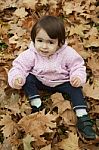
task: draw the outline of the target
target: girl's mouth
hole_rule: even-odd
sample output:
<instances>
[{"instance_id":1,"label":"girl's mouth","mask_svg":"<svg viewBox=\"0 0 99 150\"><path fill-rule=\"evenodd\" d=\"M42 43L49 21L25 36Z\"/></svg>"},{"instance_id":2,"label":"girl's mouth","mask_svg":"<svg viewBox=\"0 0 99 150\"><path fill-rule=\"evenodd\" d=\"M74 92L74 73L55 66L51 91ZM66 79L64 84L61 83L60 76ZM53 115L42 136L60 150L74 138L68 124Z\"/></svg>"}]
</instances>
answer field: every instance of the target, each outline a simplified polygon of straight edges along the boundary
<instances>
[{"instance_id":1,"label":"girl's mouth","mask_svg":"<svg viewBox=\"0 0 99 150\"><path fill-rule=\"evenodd\" d=\"M48 54L48 51L40 51L41 53Z\"/></svg>"}]
</instances>

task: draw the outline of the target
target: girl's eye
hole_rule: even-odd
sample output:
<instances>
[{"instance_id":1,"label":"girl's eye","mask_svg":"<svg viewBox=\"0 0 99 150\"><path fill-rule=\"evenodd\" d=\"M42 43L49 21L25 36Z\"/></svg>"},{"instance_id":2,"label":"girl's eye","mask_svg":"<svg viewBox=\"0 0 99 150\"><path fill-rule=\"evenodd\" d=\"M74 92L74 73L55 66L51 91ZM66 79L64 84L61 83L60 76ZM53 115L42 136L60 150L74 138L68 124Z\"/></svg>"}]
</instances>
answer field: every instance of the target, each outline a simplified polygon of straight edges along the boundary
<instances>
[{"instance_id":1,"label":"girl's eye","mask_svg":"<svg viewBox=\"0 0 99 150\"><path fill-rule=\"evenodd\" d=\"M51 44L53 44L53 42L51 41L48 42Z\"/></svg>"},{"instance_id":2,"label":"girl's eye","mask_svg":"<svg viewBox=\"0 0 99 150\"><path fill-rule=\"evenodd\" d=\"M40 39L36 41L41 42L43 41Z\"/></svg>"}]
</instances>

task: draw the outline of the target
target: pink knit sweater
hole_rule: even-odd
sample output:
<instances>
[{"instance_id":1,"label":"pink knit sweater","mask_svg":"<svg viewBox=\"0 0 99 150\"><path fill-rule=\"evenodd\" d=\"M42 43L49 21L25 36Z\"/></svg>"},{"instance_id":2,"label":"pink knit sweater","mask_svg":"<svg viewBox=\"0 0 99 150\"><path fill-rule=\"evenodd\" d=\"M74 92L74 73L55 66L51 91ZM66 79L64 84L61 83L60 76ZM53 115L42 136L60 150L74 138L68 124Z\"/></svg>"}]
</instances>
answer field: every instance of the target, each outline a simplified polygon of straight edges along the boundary
<instances>
[{"instance_id":1,"label":"pink knit sweater","mask_svg":"<svg viewBox=\"0 0 99 150\"><path fill-rule=\"evenodd\" d=\"M58 50L49 58L42 56L37 52L32 42L31 43L29 49L26 50L19 55L13 62L13 67L9 70L8 75L8 81L9 85L13 88L15 88L13 84L14 81L17 76L19 77L19 76L23 78L23 85L25 84L26 78L27 77L29 73L31 73L36 76L38 80L39 80L44 84L51 87L54 87L63 83L71 80L72 77L79 77L81 80L82 86L86 81L86 68L84 65L84 61L82 57L72 48L66 44L65 44Z\"/></svg>"}]
</instances>

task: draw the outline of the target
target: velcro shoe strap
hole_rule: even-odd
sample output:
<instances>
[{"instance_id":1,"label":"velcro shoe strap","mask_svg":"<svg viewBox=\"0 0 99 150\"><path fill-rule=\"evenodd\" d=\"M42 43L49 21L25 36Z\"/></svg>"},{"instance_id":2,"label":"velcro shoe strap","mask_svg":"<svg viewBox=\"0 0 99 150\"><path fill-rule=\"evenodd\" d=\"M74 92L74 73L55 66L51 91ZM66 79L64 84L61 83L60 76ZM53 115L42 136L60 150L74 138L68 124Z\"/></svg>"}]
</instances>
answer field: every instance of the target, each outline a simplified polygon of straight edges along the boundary
<instances>
[{"instance_id":1,"label":"velcro shoe strap","mask_svg":"<svg viewBox=\"0 0 99 150\"><path fill-rule=\"evenodd\" d=\"M82 123L84 124L82 125L87 126L92 126L93 125L91 121L86 121Z\"/></svg>"}]
</instances>

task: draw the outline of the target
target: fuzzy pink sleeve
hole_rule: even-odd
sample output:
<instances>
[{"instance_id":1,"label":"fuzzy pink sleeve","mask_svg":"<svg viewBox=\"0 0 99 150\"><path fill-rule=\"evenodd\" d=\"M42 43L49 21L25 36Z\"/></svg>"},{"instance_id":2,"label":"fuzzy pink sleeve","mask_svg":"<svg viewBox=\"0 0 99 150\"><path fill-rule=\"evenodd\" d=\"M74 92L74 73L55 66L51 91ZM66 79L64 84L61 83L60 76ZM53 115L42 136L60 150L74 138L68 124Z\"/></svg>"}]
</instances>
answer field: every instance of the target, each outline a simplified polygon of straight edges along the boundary
<instances>
[{"instance_id":1,"label":"fuzzy pink sleeve","mask_svg":"<svg viewBox=\"0 0 99 150\"><path fill-rule=\"evenodd\" d=\"M30 50L29 49L23 52L14 60L12 64L12 68L9 70L8 75L8 82L11 87L14 88L14 84L13 84L16 78L17 77L21 77L23 80L23 85L25 84L26 78L28 75L31 69L34 65L34 53Z\"/></svg>"},{"instance_id":2,"label":"fuzzy pink sleeve","mask_svg":"<svg viewBox=\"0 0 99 150\"><path fill-rule=\"evenodd\" d=\"M81 81L81 86L83 86L83 85L86 81L86 75L87 77L86 72L86 67L85 67L83 58L73 49L71 47L69 50L68 61L68 65L70 73L70 79L71 81L72 77L79 77Z\"/></svg>"}]
</instances>

